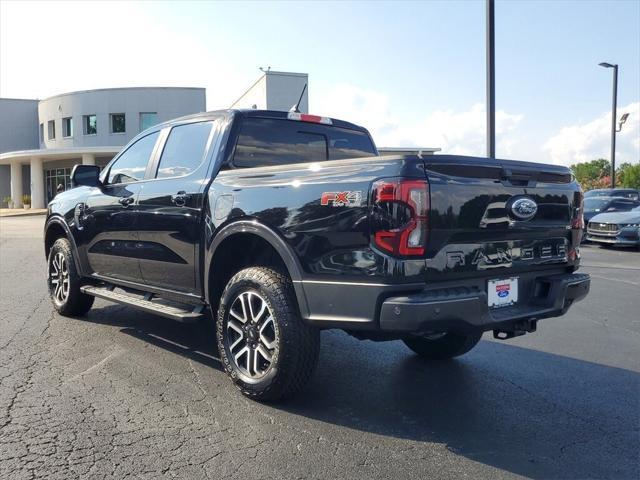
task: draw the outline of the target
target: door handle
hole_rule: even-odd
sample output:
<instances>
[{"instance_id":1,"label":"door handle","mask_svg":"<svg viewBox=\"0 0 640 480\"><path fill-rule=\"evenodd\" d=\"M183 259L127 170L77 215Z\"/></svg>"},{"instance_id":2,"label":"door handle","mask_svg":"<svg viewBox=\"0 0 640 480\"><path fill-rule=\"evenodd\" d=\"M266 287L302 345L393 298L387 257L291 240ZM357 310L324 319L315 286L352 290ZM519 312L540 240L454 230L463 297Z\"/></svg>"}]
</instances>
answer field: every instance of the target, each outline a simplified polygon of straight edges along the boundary
<instances>
[{"instance_id":1,"label":"door handle","mask_svg":"<svg viewBox=\"0 0 640 480\"><path fill-rule=\"evenodd\" d=\"M191 197L192 196L188 194L184 191L180 191L175 194L171 196L171 199L174 204L178 206L184 206L186 203Z\"/></svg>"},{"instance_id":2,"label":"door handle","mask_svg":"<svg viewBox=\"0 0 640 480\"><path fill-rule=\"evenodd\" d=\"M129 197L123 197L118 200L119 203L125 207L127 207L133 203L134 201L134 200L133 196Z\"/></svg>"}]
</instances>

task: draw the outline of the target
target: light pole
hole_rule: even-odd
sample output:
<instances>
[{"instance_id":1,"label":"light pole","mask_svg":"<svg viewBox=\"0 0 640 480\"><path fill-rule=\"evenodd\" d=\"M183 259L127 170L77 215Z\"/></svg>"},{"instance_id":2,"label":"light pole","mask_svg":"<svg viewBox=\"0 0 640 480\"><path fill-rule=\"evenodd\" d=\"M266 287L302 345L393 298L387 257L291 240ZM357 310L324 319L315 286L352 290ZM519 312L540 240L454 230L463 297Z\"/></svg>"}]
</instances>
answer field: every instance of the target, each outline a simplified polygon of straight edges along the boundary
<instances>
[{"instance_id":1,"label":"light pole","mask_svg":"<svg viewBox=\"0 0 640 480\"><path fill-rule=\"evenodd\" d=\"M487 118L487 156L491 158L495 158L495 65L495 45L494 22L494 0L486 0L486 98L487 106L486 110Z\"/></svg>"},{"instance_id":2,"label":"light pole","mask_svg":"<svg viewBox=\"0 0 640 480\"><path fill-rule=\"evenodd\" d=\"M617 89L618 69L618 65L603 62L598 65L605 68L613 68L613 84L612 107L611 130L611 188L615 188L615 160L616 138L616 129L617 107Z\"/></svg>"}]
</instances>

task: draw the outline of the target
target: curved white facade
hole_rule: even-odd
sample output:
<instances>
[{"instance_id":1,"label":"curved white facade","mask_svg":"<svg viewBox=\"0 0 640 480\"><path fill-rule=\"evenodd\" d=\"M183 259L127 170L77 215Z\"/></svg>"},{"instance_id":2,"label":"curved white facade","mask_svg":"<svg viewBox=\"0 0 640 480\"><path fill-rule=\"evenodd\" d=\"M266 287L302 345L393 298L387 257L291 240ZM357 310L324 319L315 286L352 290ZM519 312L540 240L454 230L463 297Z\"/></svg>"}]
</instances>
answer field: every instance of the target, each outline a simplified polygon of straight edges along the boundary
<instances>
[{"instance_id":1,"label":"curved white facade","mask_svg":"<svg viewBox=\"0 0 640 480\"><path fill-rule=\"evenodd\" d=\"M28 100L0 99L0 174L0 201L10 195L13 207L21 207L24 201L23 194L30 196L29 200L32 208L44 208L46 204L56 193L58 187L66 188L70 187L70 173L73 166L80 163L103 166L127 143L141 131L155 124L183 116L206 111L205 88L157 87L138 87L89 90L61 94L40 101Z\"/></svg>"},{"instance_id":2,"label":"curved white facade","mask_svg":"<svg viewBox=\"0 0 640 480\"><path fill-rule=\"evenodd\" d=\"M142 119L141 115L146 115L147 122L155 114L155 123L159 123L178 117L204 111L206 107L205 90L200 88L142 87L138 88L118 88L81 91L58 95L39 101L38 112L40 135L40 148L55 149L77 147L122 146L141 131ZM124 116L124 132L114 132L112 120L113 115ZM95 116L96 132L88 131L85 125L88 117ZM50 135L53 124L53 139Z\"/></svg>"}]
</instances>

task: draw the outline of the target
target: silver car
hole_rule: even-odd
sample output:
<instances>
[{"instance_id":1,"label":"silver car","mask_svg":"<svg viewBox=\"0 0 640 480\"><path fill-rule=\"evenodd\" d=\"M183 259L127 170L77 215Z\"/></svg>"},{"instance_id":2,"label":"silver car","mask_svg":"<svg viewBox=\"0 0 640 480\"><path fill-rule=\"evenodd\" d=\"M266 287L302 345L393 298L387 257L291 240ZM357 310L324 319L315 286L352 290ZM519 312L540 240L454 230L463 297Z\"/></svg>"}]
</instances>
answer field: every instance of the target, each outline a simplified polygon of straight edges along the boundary
<instances>
[{"instance_id":1,"label":"silver car","mask_svg":"<svg viewBox=\"0 0 640 480\"><path fill-rule=\"evenodd\" d=\"M592 217L587 226L587 240L593 242L601 244L635 246L640 247L640 207L636 207L630 211L622 212L611 212L598 214Z\"/></svg>"}]
</instances>

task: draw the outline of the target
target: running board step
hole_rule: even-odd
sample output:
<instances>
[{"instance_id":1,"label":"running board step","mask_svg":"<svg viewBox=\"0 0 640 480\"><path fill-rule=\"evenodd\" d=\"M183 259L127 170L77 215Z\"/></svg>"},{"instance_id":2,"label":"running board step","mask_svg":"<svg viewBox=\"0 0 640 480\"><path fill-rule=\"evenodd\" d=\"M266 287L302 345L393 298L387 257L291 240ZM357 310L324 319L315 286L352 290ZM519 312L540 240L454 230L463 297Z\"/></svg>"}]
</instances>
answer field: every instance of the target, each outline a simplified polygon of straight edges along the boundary
<instances>
[{"instance_id":1,"label":"running board step","mask_svg":"<svg viewBox=\"0 0 640 480\"><path fill-rule=\"evenodd\" d=\"M152 294L146 294L143 299L131 294L114 291L114 287L106 287L90 286L81 286L81 291L88 295L114 302L130 306L137 309L169 318L184 323L193 323L204 317L204 305L194 306L192 310L188 310L163 304L152 300Z\"/></svg>"}]
</instances>

